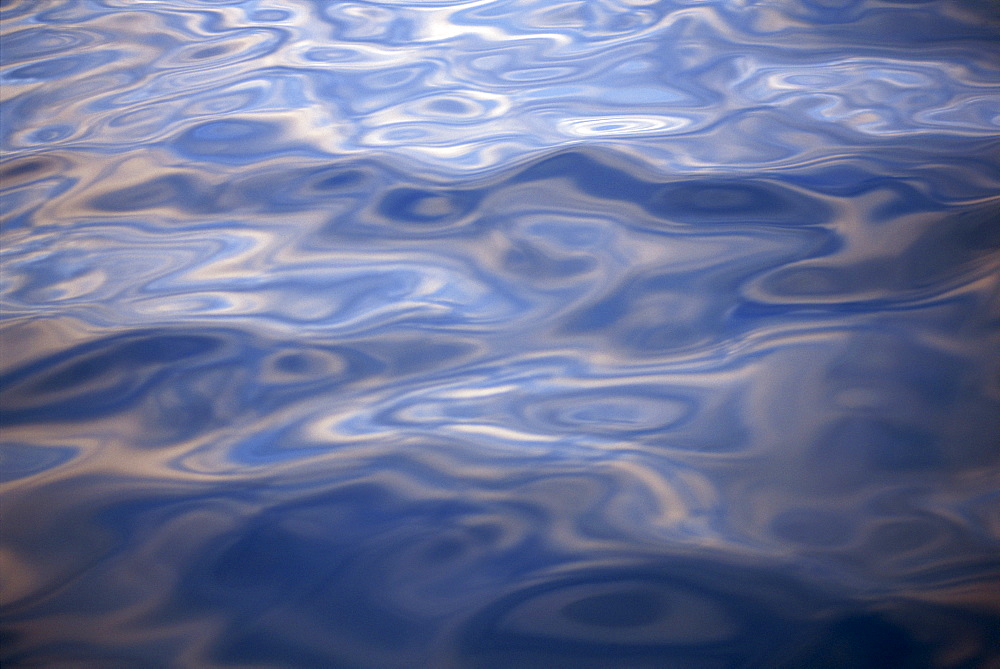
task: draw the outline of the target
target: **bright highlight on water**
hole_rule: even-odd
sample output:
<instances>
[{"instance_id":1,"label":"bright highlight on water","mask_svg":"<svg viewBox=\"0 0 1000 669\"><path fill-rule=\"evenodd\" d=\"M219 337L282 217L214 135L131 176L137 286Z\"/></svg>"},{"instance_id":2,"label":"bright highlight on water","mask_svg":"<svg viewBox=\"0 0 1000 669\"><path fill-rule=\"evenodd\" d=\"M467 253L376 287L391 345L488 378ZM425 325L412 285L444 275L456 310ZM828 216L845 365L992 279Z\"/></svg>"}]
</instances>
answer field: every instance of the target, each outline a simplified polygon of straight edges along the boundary
<instances>
[{"instance_id":1,"label":"bright highlight on water","mask_svg":"<svg viewBox=\"0 0 1000 669\"><path fill-rule=\"evenodd\" d=\"M0 662L5 667L202 667L413 669L992 668L1000 659L1000 6L986 0L381 0L15 0L0 4Z\"/></svg>"}]
</instances>

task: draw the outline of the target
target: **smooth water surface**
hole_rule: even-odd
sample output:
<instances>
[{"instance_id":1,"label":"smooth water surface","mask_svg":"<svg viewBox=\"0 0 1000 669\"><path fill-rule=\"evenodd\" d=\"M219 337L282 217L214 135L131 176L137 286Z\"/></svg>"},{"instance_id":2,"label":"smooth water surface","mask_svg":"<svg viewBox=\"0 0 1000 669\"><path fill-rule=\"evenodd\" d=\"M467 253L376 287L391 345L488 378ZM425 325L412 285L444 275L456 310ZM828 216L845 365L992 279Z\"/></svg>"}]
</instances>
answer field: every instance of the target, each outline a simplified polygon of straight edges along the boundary
<instances>
[{"instance_id":1,"label":"smooth water surface","mask_svg":"<svg viewBox=\"0 0 1000 669\"><path fill-rule=\"evenodd\" d=\"M11 0L2 7L2 180L0 558L4 667L620 668L1000 667L1000 6L988 0L382 0Z\"/></svg>"}]
</instances>

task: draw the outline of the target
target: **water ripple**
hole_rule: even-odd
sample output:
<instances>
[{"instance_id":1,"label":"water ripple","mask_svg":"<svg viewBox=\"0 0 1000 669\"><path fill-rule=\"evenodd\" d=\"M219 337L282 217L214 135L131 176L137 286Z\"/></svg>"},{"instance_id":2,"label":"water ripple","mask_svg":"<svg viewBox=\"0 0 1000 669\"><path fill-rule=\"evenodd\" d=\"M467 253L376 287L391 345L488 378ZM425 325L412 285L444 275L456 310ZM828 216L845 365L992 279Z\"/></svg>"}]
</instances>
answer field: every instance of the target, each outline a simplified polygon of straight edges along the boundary
<instances>
[{"instance_id":1,"label":"water ripple","mask_svg":"<svg viewBox=\"0 0 1000 669\"><path fill-rule=\"evenodd\" d=\"M559 667L975 667L995 664L1000 408L1000 152L999 13L982 0L806 0L797 3L700 0L430 1L83 0L5 3L2 12L0 159L0 427L0 612L4 666Z\"/></svg>"}]
</instances>

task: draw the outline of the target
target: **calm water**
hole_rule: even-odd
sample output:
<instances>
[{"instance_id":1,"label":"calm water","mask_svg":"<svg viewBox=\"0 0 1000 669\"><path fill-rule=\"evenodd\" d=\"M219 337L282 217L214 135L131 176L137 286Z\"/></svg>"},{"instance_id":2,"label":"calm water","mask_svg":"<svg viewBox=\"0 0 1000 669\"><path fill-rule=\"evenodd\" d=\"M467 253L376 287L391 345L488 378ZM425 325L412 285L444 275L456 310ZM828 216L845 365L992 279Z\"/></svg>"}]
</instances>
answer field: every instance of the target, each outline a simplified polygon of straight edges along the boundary
<instances>
[{"instance_id":1,"label":"calm water","mask_svg":"<svg viewBox=\"0 0 1000 669\"><path fill-rule=\"evenodd\" d=\"M0 561L4 667L515 668L524 669L1000 667L1000 6L990 0L421 0L366 2L287 0L11 0L2 5L2 424Z\"/></svg>"}]
</instances>

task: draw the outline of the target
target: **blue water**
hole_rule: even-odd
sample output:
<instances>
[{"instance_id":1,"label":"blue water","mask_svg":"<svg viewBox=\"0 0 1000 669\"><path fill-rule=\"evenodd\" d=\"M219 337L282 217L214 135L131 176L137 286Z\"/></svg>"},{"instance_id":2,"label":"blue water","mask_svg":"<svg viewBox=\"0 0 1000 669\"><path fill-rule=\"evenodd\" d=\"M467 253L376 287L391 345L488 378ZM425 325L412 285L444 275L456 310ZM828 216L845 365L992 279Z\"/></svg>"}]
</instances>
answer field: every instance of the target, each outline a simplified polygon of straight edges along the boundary
<instances>
[{"instance_id":1,"label":"blue water","mask_svg":"<svg viewBox=\"0 0 1000 669\"><path fill-rule=\"evenodd\" d=\"M0 505L1 661L5 667L218 667L614 669L1000 667L1000 5L990 0L387 0L380 2L281 0L12 0L2 6L2 270Z\"/></svg>"}]
</instances>

